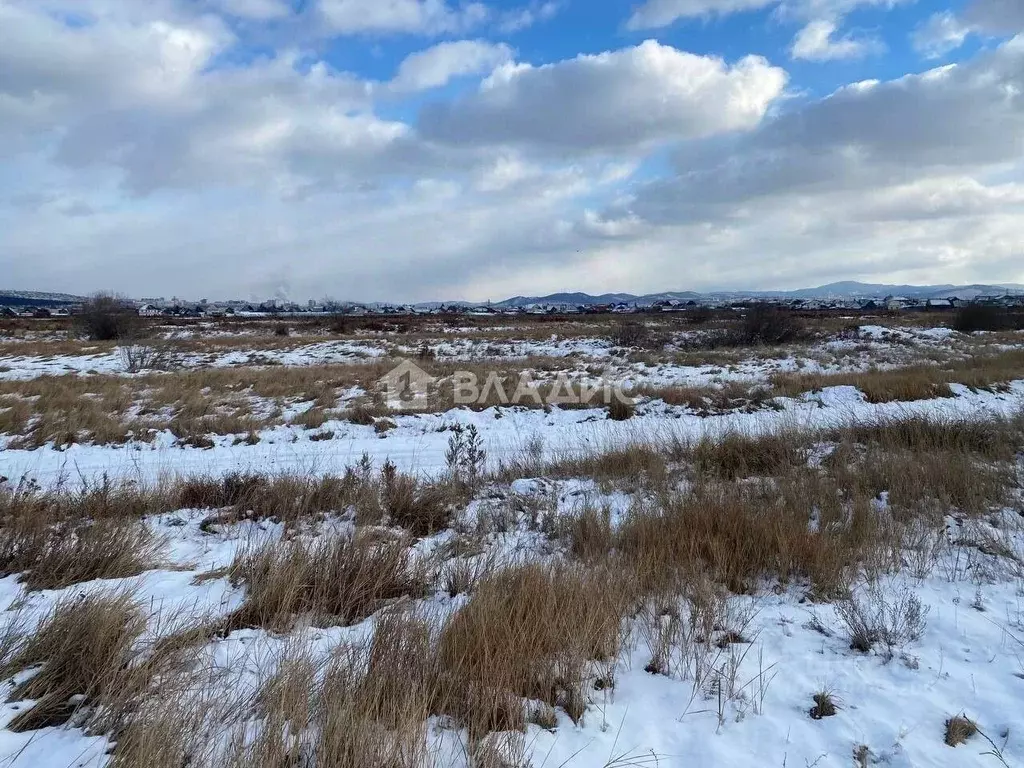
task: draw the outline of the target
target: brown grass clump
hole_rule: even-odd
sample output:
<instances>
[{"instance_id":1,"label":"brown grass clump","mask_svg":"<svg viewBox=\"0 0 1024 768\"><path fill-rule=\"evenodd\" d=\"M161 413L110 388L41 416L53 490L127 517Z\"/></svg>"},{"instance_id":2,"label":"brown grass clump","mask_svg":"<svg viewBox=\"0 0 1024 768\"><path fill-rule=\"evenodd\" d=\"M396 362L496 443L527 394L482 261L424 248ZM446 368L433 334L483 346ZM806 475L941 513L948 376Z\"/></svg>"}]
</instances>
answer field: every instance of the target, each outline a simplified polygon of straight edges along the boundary
<instances>
[{"instance_id":1,"label":"brown grass clump","mask_svg":"<svg viewBox=\"0 0 1024 768\"><path fill-rule=\"evenodd\" d=\"M827 691L822 691L813 695L814 706L808 711L811 719L818 720L836 715L839 710L831 693Z\"/></svg>"},{"instance_id":2,"label":"brown grass clump","mask_svg":"<svg viewBox=\"0 0 1024 768\"><path fill-rule=\"evenodd\" d=\"M619 397L613 397L607 407L608 418L615 421L624 421L629 419L635 414L635 407L631 401L624 400Z\"/></svg>"},{"instance_id":3,"label":"brown grass clump","mask_svg":"<svg viewBox=\"0 0 1024 768\"><path fill-rule=\"evenodd\" d=\"M402 597L423 594L426 579L417 565L411 562L408 547L400 540L380 540L361 532L351 535L323 536L308 544L300 540L290 542L272 541L246 550L237 555L228 570L229 578L246 587L246 603L228 619L228 628L263 627L281 631L288 630L297 616L306 616L315 626L348 625L366 618L381 608Z\"/></svg>"},{"instance_id":4,"label":"brown grass clump","mask_svg":"<svg viewBox=\"0 0 1024 768\"><path fill-rule=\"evenodd\" d=\"M836 441L873 445L887 451L944 452L973 453L988 459L1011 459L1024 442L1024 417L978 419L952 418L928 418L912 415L885 417L869 422L858 422L830 432L826 436Z\"/></svg>"},{"instance_id":5,"label":"brown grass clump","mask_svg":"<svg viewBox=\"0 0 1024 768\"><path fill-rule=\"evenodd\" d=\"M55 492L45 493L30 486L0 491L0 575L23 573L22 580L29 589L55 589L94 579L121 578L133 576L155 566L162 543L140 520L141 512L153 510L156 502L151 495L139 489L106 485L79 493Z\"/></svg>"},{"instance_id":6,"label":"brown grass clump","mask_svg":"<svg viewBox=\"0 0 1024 768\"><path fill-rule=\"evenodd\" d=\"M455 505L469 501L466 495L454 484L424 484L411 477L397 473L392 465L386 463L381 480L381 497L383 508L392 523L406 529L415 536L427 536L449 527Z\"/></svg>"},{"instance_id":7,"label":"brown grass clump","mask_svg":"<svg viewBox=\"0 0 1024 768\"><path fill-rule=\"evenodd\" d=\"M33 704L15 717L7 727L14 731L22 732L66 723L79 712L123 704L135 657L133 648L146 626L146 617L128 593L66 599L58 602L43 621L36 633L28 637L0 672L2 678L38 667L38 672L14 687L7 699L8 703L33 699Z\"/></svg>"},{"instance_id":8,"label":"brown grass clump","mask_svg":"<svg viewBox=\"0 0 1024 768\"><path fill-rule=\"evenodd\" d=\"M819 594L833 594L843 591L848 574L878 533L874 514L866 502L844 505L835 486L808 475L797 475L779 482L776 486L741 486L702 484L689 494L668 495L650 506L644 504L632 510L618 531L617 547L634 565L643 584L652 591L670 590L682 574L685 579L701 571L738 593L754 592L762 579L775 578L785 582L796 577L809 578ZM816 507L820 518L816 531L808 524Z\"/></svg>"},{"instance_id":9,"label":"brown grass clump","mask_svg":"<svg viewBox=\"0 0 1024 768\"><path fill-rule=\"evenodd\" d=\"M522 730L525 723L524 697L562 708L575 722L581 719L588 703L587 692L593 662L615 658L620 650L622 620L629 608L629 588L622 574L606 568L531 564L496 573L480 583L469 602L452 618L441 634L438 651L439 667L445 677L440 709L467 727L473 740L490 731Z\"/></svg>"},{"instance_id":10,"label":"brown grass clump","mask_svg":"<svg viewBox=\"0 0 1024 768\"><path fill-rule=\"evenodd\" d=\"M112 759L115 768L180 768L183 764L200 768L266 766L324 765L340 768L420 768L433 762L425 725L439 696L431 622L409 610L385 611L376 623L370 643L340 646L324 659L299 643L289 645L272 669L249 694L181 694L160 689L119 734Z\"/></svg>"},{"instance_id":11,"label":"brown grass clump","mask_svg":"<svg viewBox=\"0 0 1024 768\"><path fill-rule=\"evenodd\" d=\"M841 446L826 461L840 484L856 493L877 497L886 492L889 510L903 521L924 514L936 519L953 509L977 515L1006 501L1015 482L1015 474L1011 465L982 460L981 456L958 450L904 451L893 452L876 450L859 451L855 447Z\"/></svg>"},{"instance_id":12,"label":"brown grass clump","mask_svg":"<svg viewBox=\"0 0 1024 768\"><path fill-rule=\"evenodd\" d=\"M978 732L978 728L975 722L969 719L964 715L957 715L946 720L944 742L951 747L956 747L966 742Z\"/></svg>"},{"instance_id":13,"label":"brown grass clump","mask_svg":"<svg viewBox=\"0 0 1024 768\"><path fill-rule=\"evenodd\" d=\"M629 445L602 452L579 454L560 457L548 466L537 468L555 477L581 477L590 478L599 483L626 481L635 482L642 479L659 483L668 473L668 461L673 457L671 445L667 454L663 448L639 443Z\"/></svg>"},{"instance_id":14,"label":"brown grass clump","mask_svg":"<svg viewBox=\"0 0 1024 768\"><path fill-rule=\"evenodd\" d=\"M691 453L696 470L701 474L730 480L757 475L773 475L785 472L806 463L806 456L801 444L801 436L791 433L775 433L758 436L748 436L733 432L713 438L704 438L693 447Z\"/></svg>"}]
</instances>

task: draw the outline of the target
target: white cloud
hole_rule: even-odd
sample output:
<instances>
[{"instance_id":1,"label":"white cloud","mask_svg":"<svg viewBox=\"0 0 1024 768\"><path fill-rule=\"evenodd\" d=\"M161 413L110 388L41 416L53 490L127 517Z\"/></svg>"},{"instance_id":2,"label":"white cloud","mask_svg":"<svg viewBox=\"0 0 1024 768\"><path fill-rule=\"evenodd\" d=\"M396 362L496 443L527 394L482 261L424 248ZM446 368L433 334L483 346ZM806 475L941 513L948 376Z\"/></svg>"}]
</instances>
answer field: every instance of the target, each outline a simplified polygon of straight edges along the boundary
<instances>
[{"instance_id":1,"label":"white cloud","mask_svg":"<svg viewBox=\"0 0 1024 768\"><path fill-rule=\"evenodd\" d=\"M723 16L762 8L776 4L780 0L646 0L641 6L635 9L627 22L627 28L633 30L653 29L668 26L680 19L706 17L717 15Z\"/></svg>"},{"instance_id":2,"label":"white cloud","mask_svg":"<svg viewBox=\"0 0 1024 768\"><path fill-rule=\"evenodd\" d=\"M292 14L292 8L288 0L214 0L214 6L224 13L241 18L259 21L265 21L284 18Z\"/></svg>"},{"instance_id":3,"label":"white cloud","mask_svg":"<svg viewBox=\"0 0 1024 768\"><path fill-rule=\"evenodd\" d=\"M512 50L507 44L495 44L480 40L464 40L441 43L426 50L409 55L400 65L391 87L400 92L425 90L442 86L455 77L489 72L499 65L512 59Z\"/></svg>"},{"instance_id":4,"label":"white cloud","mask_svg":"<svg viewBox=\"0 0 1024 768\"><path fill-rule=\"evenodd\" d=\"M528 28L539 22L547 21L554 17L562 8L562 0L533 0L530 5L523 8L510 11L504 14L498 24L498 30L505 34L511 34Z\"/></svg>"},{"instance_id":5,"label":"white cloud","mask_svg":"<svg viewBox=\"0 0 1024 768\"><path fill-rule=\"evenodd\" d=\"M445 0L319 0L318 10L332 32L342 34L373 33L408 33L431 34L464 31L480 24L488 17L488 9L481 3L476 2L457 7L450 6Z\"/></svg>"},{"instance_id":6,"label":"white cloud","mask_svg":"<svg viewBox=\"0 0 1024 768\"><path fill-rule=\"evenodd\" d=\"M950 11L944 11L933 15L912 33L911 41L916 51L928 58L939 58L963 45L965 40L972 30L970 26L965 24Z\"/></svg>"},{"instance_id":7,"label":"white cloud","mask_svg":"<svg viewBox=\"0 0 1024 768\"><path fill-rule=\"evenodd\" d=\"M838 39L833 37L838 28L836 22L826 19L810 21L795 37L790 50L791 56L796 59L819 61L860 58L864 56L881 50L881 43L872 39L855 39L849 36Z\"/></svg>"},{"instance_id":8,"label":"white cloud","mask_svg":"<svg viewBox=\"0 0 1024 768\"><path fill-rule=\"evenodd\" d=\"M540 67L513 63L498 68L475 93L453 103L430 104L421 114L420 130L430 140L461 145L521 145L575 154L615 150L635 150L655 142L685 139L750 128L758 124L772 103L783 94L787 73L759 57L749 56L730 66L718 58L693 55L649 40L638 46L596 55L586 55Z\"/></svg>"},{"instance_id":9,"label":"white cloud","mask_svg":"<svg viewBox=\"0 0 1024 768\"><path fill-rule=\"evenodd\" d=\"M0 0L0 274L9 285L78 292L100 289L213 297L276 294L390 300L482 298L573 288L592 291L739 286L784 287L855 276L885 280L1023 282L1024 216L1024 39L1010 41L961 65L886 81L854 83L821 100L779 103L787 74L756 56L729 63L653 43L536 66L507 60L481 85L455 100L437 91L419 121L411 116L422 97L403 102L396 88L338 71L314 53L281 49L252 61L238 37L263 30L255 18L231 28L211 15L215 0ZM424 88L467 72L486 73L501 51L441 45L408 60L405 82ZM451 0L405 25L410 31L457 25L465 5ZM802 1L798 23L843 16L854 0ZM267 25L269 31L322 19L311 1L312 17ZM85 23L64 23L65 13L85 18ZM386 117L374 99L388 99Z\"/></svg>"},{"instance_id":10,"label":"white cloud","mask_svg":"<svg viewBox=\"0 0 1024 768\"><path fill-rule=\"evenodd\" d=\"M1024 4L1019 0L971 0L965 11L965 19L968 23L981 27L984 31L998 33L1014 33L1024 31Z\"/></svg>"}]
</instances>

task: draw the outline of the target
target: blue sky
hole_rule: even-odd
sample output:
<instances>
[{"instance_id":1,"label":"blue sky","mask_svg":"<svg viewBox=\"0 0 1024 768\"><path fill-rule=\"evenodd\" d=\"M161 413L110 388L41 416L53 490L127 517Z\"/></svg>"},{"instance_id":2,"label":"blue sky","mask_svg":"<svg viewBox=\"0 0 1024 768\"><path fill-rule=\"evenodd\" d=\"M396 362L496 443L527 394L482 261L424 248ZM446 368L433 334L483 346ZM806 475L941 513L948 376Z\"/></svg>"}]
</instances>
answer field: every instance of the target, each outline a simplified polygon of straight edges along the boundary
<instances>
[{"instance_id":1,"label":"blue sky","mask_svg":"<svg viewBox=\"0 0 1024 768\"><path fill-rule=\"evenodd\" d=\"M900 282L1023 282L1024 5L1003 0L172 0L0 0L0 232L0 287L87 292L104 289L140 295L331 297L361 300L491 299L564 290L644 292L720 288L788 288L840 279Z\"/></svg>"}]
</instances>

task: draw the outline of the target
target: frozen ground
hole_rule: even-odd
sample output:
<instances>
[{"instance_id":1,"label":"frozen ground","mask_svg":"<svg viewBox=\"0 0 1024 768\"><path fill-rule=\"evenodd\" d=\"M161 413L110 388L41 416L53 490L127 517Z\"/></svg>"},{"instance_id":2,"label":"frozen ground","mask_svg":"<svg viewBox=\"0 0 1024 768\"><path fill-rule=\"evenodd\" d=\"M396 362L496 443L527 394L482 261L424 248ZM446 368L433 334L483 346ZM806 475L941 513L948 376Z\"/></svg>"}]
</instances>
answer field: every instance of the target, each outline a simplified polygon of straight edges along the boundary
<instances>
[{"instance_id":1,"label":"frozen ground","mask_svg":"<svg viewBox=\"0 0 1024 768\"><path fill-rule=\"evenodd\" d=\"M1024 381L1017 381L1004 392L973 391L955 384L956 397L901 403L868 404L853 386L832 387L800 399L779 399L779 409L701 417L680 408L654 403L626 422L610 421L604 409L561 410L557 409L493 408L478 412L462 409L445 413L395 416L396 428L378 435L372 426L363 426L344 421L329 421L316 431L287 426L261 431L259 443L249 445L231 436L214 437L215 447L208 449L182 447L169 433L150 443L129 443L122 446L72 445L61 450L48 446L32 450L0 450L0 475L13 480L27 477L46 485L92 483L103 477L153 481L163 477L209 474L220 475L235 471L284 473L339 474L366 455L378 466L389 460L404 471L430 477L444 471L450 430L453 424L474 424L482 436L491 467L520 457L525 449L542 446L545 458L603 450L631 444L666 445L675 440L686 442L730 432L753 434L783 430L833 427L916 413L941 418L981 418L1014 413L1024 405ZM324 432L334 432L330 440L311 439Z\"/></svg>"},{"instance_id":2,"label":"frozen ground","mask_svg":"<svg viewBox=\"0 0 1024 768\"><path fill-rule=\"evenodd\" d=\"M651 649L637 633L615 665L615 689L591 692L589 708L579 725L560 712L553 732L530 724L524 743L534 766L666 766L882 766L1017 765L1024 756L1024 722L1019 711L1024 689L1024 583L1010 561L954 546L958 523L951 519L946 542L929 575L916 579L909 571L884 579L877 588L888 600L910 593L920 599L927 621L922 636L886 651L853 652L833 606L808 602L798 589L730 599L729 612L743 627L744 642L712 650L705 663L729 693L725 697L681 671L666 675L645 672ZM198 528L203 512L185 510L149 519L150 527L165 538L168 566L133 579L88 582L63 590L26 593L13 576L0 580L0 607L18 606L31 621L39 619L58 598L130 587L151 613L154 632L160 615L224 615L241 604L243 592L221 577L196 583L193 577L229 563L237 548L256 537L281 536L279 523L250 523L204 532ZM214 642L204 651L220 682L242 701L272 673L286 646L324 655L340 642L370 636L374 619L347 628L301 629L288 638L258 630L240 630ZM105 765L109 741L62 726L19 735L0 729L0 764L28 768L62 768ZM592 484L525 479L512 485L512 492L557 497L557 514L568 514L584 503L607 506L615 516L629 501L622 493L603 496ZM537 534L515 529L491 539L489 546L508 555L550 557ZM438 765L456 768L468 765L460 737L434 721L429 725ZM979 735L955 750L943 743L945 719L966 713L992 742ZM1018 512L1009 511L1000 538L1011 552L1024 554ZM808 717L813 695L827 690L839 709L834 716L818 720ZM458 608L462 600L440 592L419 602L422 609L442 615ZM446 533L418 543L417 551L424 556L446 540ZM0 727L26 704L22 702L0 706ZM857 749L863 749L864 763L853 760Z\"/></svg>"},{"instance_id":3,"label":"frozen ground","mask_svg":"<svg viewBox=\"0 0 1024 768\"><path fill-rule=\"evenodd\" d=\"M596 768L718 766L782 767L1020 765L1024 757L1024 535L1020 500L986 522L1002 545L997 555L963 543L962 519L951 516L928 574L908 567L883 579L880 589L891 599L908 593L920 600L927 619L923 635L888 651L853 652L833 604L812 602L795 586L730 598L730 614L743 617L745 642L718 649L705 660L718 685L697 684L686 674L655 675L644 670L652 652L638 632L615 664L615 689L592 692L585 718L577 725L560 709L554 731L530 725L523 744L534 768ZM954 397L872 405L854 387L832 387L755 412L702 416L657 400L642 403L629 421L611 421L603 408L577 410L508 408L394 416L395 427L380 434L372 427L333 419L315 430L284 425L262 431L254 445L215 435L212 449L185 448L167 432L148 442L13 450L0 435L0 482L36 481L44 488L95 485L102 477L151 484L174 477L251 472L267 474L339 474L366 455L378 468L387 461L424 478L443 474L453 425L474 425L482 438L490 469L529 453L535 460L587 454L633 444L659 446L734 433L751 434L832 427L909 415L980 420L1019 413L1024 403L1024 381L1015 381L1001 392L975 391L953 384ZM165 631L167 615L225 616L242 604L245 590L222 577L195 579L229 564L239 548L257 539L283 536L282 524L263 520L201 530L209 511L181 509L145 521L163 540L163 566L131 579L93 581L59 590L27 591L14 574L0 579L0 611L19 610L29 623L38 622L58 599L129 587L151 615L151 632ZM861 370L887 356L940 350L958 341L945 329L861 327L860 339L823 343L812 355L701 365L628 361L601 339L552 339L542 342L443 340L429 346L437 359L508 360L537 356L565 359L567 369L601 364L633 384L702 386L738 381L765 381L773 372ZM271 674L286 645L324 654L339 642L368 637L376 624L374 617L349 628L299 628L289 637L249 628L215 639L204 652L224 687L243 700ZM0 704L0 767L51 768L107 765L111 741L72 727L53 727L16 735L4 727L27 702ZM231 351L182 358L185 367L346 364L415 351L373 341L323 342L280 349ZM606 507L616 521L632 502L625 492L601 490L592 481L521 478L499 493L556 500L554 514L566 516L584 504ZM47 375L123 373L120 356L113 354L0 358L0 379L21 380ZM557 545L523 525L491 537L481 558L543 559L561 556ZM439 768L469 768L463 736L435 720L428 725ZM960 713L976 721L983 732L955 750L942 742L945 719ZM447 616L466 600L440 591L418 602L425 612ZM829 692L839 707L835 716L815 721L808 716L814 693ZM453 535L448 531L415 543L417 556L428 557ZM330 520L331 531L351 525L348 520Z\"/></svg>"}]
</instances>

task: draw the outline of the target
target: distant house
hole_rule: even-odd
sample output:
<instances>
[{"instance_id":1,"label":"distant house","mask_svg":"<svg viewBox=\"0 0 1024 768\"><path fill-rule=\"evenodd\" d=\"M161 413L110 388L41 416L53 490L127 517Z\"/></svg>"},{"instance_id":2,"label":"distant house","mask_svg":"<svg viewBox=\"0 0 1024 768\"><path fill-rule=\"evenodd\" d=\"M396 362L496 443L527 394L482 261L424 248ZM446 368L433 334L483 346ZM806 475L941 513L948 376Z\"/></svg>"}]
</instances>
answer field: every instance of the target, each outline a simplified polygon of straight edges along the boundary
<instances>
[{"instance_id":1,"label":"distant house","mask_svg":"<svg viewBox=\"0 0 1024 768\"><path fill-rule=\"evenodd\" d=\"M951 310L953 307L953 301L949 299L928 299L925 306L929 309L940 310Z\"/></svg>"},{"instance_id":2,"label":"distant house","mask_svg":"<svg viewBox=\"0 0 1024 768\"><path fill-rule=\"evenodd\" d=\"M153 317L160 316L163 312L163 310L151 304L144 304L138 308L138 314L143 317Z\"/></svg>"}]
</instances>

